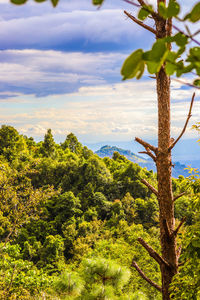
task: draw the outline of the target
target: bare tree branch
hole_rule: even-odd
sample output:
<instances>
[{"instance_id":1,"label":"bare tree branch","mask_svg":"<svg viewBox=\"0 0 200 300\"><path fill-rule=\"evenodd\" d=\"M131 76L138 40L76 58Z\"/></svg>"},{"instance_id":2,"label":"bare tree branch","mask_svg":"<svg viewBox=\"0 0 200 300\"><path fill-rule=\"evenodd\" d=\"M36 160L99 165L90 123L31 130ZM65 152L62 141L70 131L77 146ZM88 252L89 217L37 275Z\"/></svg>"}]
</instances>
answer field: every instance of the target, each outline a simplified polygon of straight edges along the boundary
<instances>
[{"instance_id":1,"label":"bare tree branch","mask_svg":"<svg viewBox=\"0 0 200 300\"><path fill-rule=\"evenodd\" d=\"M155 162L156 161L156 157L150 152L146 151L142 151L137 153L149 155L154 161Z\"/></svg>"},{"instance_id":2,"label":"bare tree branch","mask_svg":"<svg viewBox=\"0 0 200 300\"><path fill-rule=\"evenodd\" d=\"M177 259L179 260L181 253L182 249L182 245L181 247L180 245L177 251Z\"/></svg>"},{"instance_id":3,"label":"bare tree branch","mask_svg":"<svg viewBox=\"0 0 200 300\"><path fill-rule=\"evenodd\" d=\"M184 193L186 192L183 192L179 194L173 198L173 202L177 201L176 200L186 194Z\"/></svg>"},{"instance_id":4,"label":"bare tree branch","mask_svg":"<svg viewBox=\"0 0 200 300\"><path fill-rule=\"evenodd\" d=\"M172 26L173 28L184 35L189 38L198 45L200 46L200 42L193 38L193 36L188 35L178 28L177 26L173 25Z\"/></svg>"},{"instance_id":5,"label":"bare tree branch","mask_svg":"<svg viewBox=\"0 0 200 300\"><path fill-rule=\"evenodd\" d=\"M200 32L200 30L197 30L192 36L198 35Z\"/></svg>"},{"instance_id":6,"label":"bare tree branch","mask_svg":"<svg viewBox=\"0 0 200 300\"><path fill-rule=\"evenodd\" d=\"M149 183L144 179L141 179L141 182L147 186L151 191L153 193L157 196L158 196L158 191Z\"/></svg>"},{"instance_id":7,"label":"bare tree branch","mask_svg":"<svg viewBox=\"0 0 200 300\"><path fill-rule=\"evenodd\" d=\"M163 226L168 239L172 238L171 237L171 232L168 224L166 219L163 219Z\"/></svg>"},{"instance_id":8,"label":"bare tree branch","mask_svg":"<svg viewBox=\"0 0 200 300\"><path fill-rule=\"evenodd\" d=\"M170 151L176 144L181 138L183 135L187 127L189 120L192 115L191 114L194 100L195 96L195 94L194 92L191 100L190 107L187 119L186 120L184 127L180 135L179 136L172 144L169 148L168 150Z\"/></svg>"},{"instance_id":9,"label":"bare tree branch","mask_svg":"<svg viewBox=\"0 0 200 300\"><path fill-rule=\"evenodd\" d=\"M183 84L188 86L191 87L198 89L200 89L200 87L199 86L195 86L195 85L184 81L176 78L171 78L172 80ZM191 72L189 72L193 74L195 73ZM195 74L195 75L199 76L196 74Z\"/></svg>"},{"instance_id":10,"label":"bare tree branch","mask_svg":"<svg viewBox=\"0 0 200 300\"><path fill-rule=\"evenodd\" d=\"M137 7L142 7L140 5L133 2L129 0L122 0L125 2Z\"/></svg>"},{"instance_id":11,"label":"bare tree branch","mask_svg":"<svg viewBox=\"0 0 200 300\"><path fill-rule=\"evenodd\" d=\"M151 32L156 35L157 33L157 31L151 27L145 24L139 20L137 19L129 13L128 12L124 10L124 13L132 20L139 25Z\"/></svg>"},{"instance_id":12,"label":"bare tree branch","mask_svg":"<svg viewBox=\"0 0 200 300\"><path fill-rule=\"evenodd\" d=\"M146 243L142 238L138 238L139 243L146 249L150 256L154 258L158 263L160 265L164 264L165 265L169 268L171 268L171 265L166 261L154 250L153 249L153 248Z\"/></svg>"},{"instance_id":13,"label":"bare tree branch","mask_svg":"<svg viewBox=\"0 0 200 300\"><path fill-rule=\"evenodd\" d=\"M145 280L159 291L162 292L162 288L146 276L142 270L140 268L135 261L132 261L132 266L136 269L143 279L145 279Z\"/></svg>"},{"instance_id":14,"label":"bare tree branch","mask_svg":"<svg viewBox=\"0 0 200 300\"><path fill-rule=\"evenodd\" d=\"M142 145L145 149L148 148L154 152L156 155L158 150L158 149L152 145L148 143L137 137L135 137L135 141Z\"/></svg>"},{"instance_id":15,"label":"bare tree branch","mask_svg":"<svg viewBox=\"0 0 200 300\"><path fill-rule=\"evenodd\" d=\"M177 235L179 230L180 230L181 226L183 225L186 220L186 217L183 217L180 222L176 229L174 230L173 235L176 236Z\"/></svg>"},{"instance_id":16,"label":"bare tree branch","mask_svg":"<svg viewBox=\"0 0 200 300\"><path fill-rule=\"evenodd\" d=\"M149 155L151 158L152 158L155 163L156 161L156 156L151 152L149 148L146 148L146 151L142 151L138 153L145 154Z\"/></svg>"},{"instance_id":17,"label":"bare tree branch","mask_svg":"<svg viewBox=\"0 0 200 300\"><path fill-rule=\"evenodd\" d=\"M142 0L137 0L140 4L142 6L146 6L147 4Z\"/></svg>"}]
</instances>

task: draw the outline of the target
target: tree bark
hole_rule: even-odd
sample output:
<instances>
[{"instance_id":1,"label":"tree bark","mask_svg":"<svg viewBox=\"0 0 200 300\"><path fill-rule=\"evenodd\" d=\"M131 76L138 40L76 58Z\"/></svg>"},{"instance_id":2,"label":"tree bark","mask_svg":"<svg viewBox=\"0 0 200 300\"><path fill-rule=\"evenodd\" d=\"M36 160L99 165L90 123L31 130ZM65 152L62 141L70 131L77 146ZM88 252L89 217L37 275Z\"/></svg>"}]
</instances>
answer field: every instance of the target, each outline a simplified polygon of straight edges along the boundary
<instances>
[{"instance_id":1,"label":"tree bark","mask_svg":"<svg viewBox=\"0 0 200 300\"><path fill-rule=\"evenodd\" d=\"M169 264L170 268L164 264L160 265L162 277L162 290L163 300L170 300L169 287L173 277L178 272L178 263L176 247L176 237L172 234L175 226L174 211L174 205L172 189L172 184L171 169L172 165L170 145L171 136L170 135L170 80L165 71L165 67L164 65L156 75L158 110L158 150L156 163L158 180L158 193L160 228L160 236L162 256ZM157 38L162 38L169 34L169 28L166 20L156 20ZM162 1L158 0L158 3Z\"/></svg>"},{"instance_id":2,"label":"tree bark","mask_svg":"<svg viewBox=\"0 0 200 300\"><path fill-rule=\"evenodd\" d=\"M138 240L142 246L146 249L150 256L156 260L160 266L162 279L162 288L160 289L158 285L153 282L146 276L135 262L132 264L142 277L153 286L162 291L162 296L163 300L169 300L170 298L169 286L174 276L178 271L178 262L181 251L181 246L177 250L176 239L178 231L186 219L183 218L177 228L175 230L174 207L175 200L182 196L184 193L174 196L172 190L172 176L171 172L172 164L171 151L176 144L185 132L188 122L190 118L195 95L193 94L187 119L184 127L178 138L174 142L171 138L170 131L171 124L170 115L170 78L165 71L165 62L156 76L158 112L158 148L136 137L135 140L144 147L146 151L141 152L150 156L156 164L157 172L158 186L157 190L143 178L142 182L157 196L159 207L160 237L161 250L162 254L161 256L154 250L143 240L140 237ZM150 12L151 16L155 20L156 30L146 25L125 11L125 14L133 21L156 35L156 39L160 39L172 35L172 19L170 18L166 20L157 12ZM166 0L157 0L157 8L162 1L166 5ZM145 7L145 2L142 0L138 0L141 6ZM172 49L170 43L168 45L168 49Z\"/></svg>"}]
</instances>

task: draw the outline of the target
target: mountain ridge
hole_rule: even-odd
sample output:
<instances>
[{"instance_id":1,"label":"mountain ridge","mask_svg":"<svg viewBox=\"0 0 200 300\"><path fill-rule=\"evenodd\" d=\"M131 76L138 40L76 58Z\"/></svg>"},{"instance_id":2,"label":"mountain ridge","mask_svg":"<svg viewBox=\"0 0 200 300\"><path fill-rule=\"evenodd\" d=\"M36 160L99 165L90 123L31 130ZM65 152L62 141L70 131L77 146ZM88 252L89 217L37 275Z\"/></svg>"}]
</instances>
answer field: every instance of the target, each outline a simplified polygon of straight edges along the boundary
<instances>
[{"instance_id":1,"label":"mountain ridge","mask_svg":"<svg viewBox=\"0 0 200 300\"><path fill-rule=\"evenodd\" d=\"M136 163L142 167L146 167L148 171L152 170L155 172L156 172L156 168L154 162L150 159L145 159L145 158L134 153L129 150L123 149L115 146L105 145L98 150L93 153L97 154L100 158L108 157L112 158L114 153L114 152L118 152L119 154L124 156L129 160L135 163ZM174 168L172 168L172 176L176 178L180 175L187 176L189 175L188 171L185 169L187 168L186 165L181 163L177 161L174 165Z\"/></svg>"}]
</instances>

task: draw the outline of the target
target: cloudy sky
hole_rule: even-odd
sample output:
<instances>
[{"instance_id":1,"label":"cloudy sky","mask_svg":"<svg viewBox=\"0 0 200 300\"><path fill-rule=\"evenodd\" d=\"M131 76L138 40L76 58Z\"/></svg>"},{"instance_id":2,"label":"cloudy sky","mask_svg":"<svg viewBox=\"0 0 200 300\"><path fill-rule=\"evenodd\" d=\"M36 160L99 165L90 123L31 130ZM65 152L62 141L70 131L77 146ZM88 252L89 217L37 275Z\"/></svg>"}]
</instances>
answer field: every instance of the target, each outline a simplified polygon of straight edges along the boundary
<instances>
[{"instance_id":1,"label":"cloudy sky","mask_svg":"<svg viewBox=\"0 0 200 300\"><path fill-rule=\"evenodd\" d=\"M121 0L107 0L100 10L93 7L90 0L60 0L60 4L53 9L50 0L40 4L31 0L25 5L19 7L10 4L8 0L0 0L0 123L15 126L21 133L34 137L38 140L42 138L48 128L51 128L57 141L61 141L70 132L75 133L82 142L119 141L128 141L137 136L150 139L156 138L157 127L155 81L146 74L140 81L134 80L121 82L120 69L124 59L133 51L138 48L148 49L153 42L153 36L124 17L123 8L134 14L135 8ZM172 81L172 135L177 136L181 130L188 112L189 103L193 90L182 84ZM189 127L200 119L200 98L197 92L196 102L194 106L193 117ZM185 137L190 138L198 136L195 132L188 130ZM187 11L188 0L183 0L183 10ZM189 4L193 5L196 1L191 0ZM184 79L191 81L191 77Z\"/></svg>"}]
</instances>

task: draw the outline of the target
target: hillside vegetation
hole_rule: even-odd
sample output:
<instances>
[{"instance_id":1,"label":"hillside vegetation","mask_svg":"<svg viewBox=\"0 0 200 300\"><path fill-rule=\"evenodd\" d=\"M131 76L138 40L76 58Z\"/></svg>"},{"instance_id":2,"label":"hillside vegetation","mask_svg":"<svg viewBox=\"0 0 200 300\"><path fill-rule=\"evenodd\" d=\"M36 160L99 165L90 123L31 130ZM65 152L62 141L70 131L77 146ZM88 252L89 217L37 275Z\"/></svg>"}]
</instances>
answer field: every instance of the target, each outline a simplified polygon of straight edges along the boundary
<instances>
[{"instance_id":1,"label":"hillside vegetation","mask_svg":"<svg viewBox=\"0 0 200 300\"><path fill-rule=\"evenodd\" d=\"M112 158L106 157L102 159L80 143L74 134L69 134L64 142L59 145L55 143L50 128L47 132L42 142L36 143L33 138L20 135L15 128L3 125L0 130L0 237L0 299L160 299L160 293L141 278L132 266L132 259L136 260L148 276L160 285L160 278L159 267L156 262L147 256L144 249L137 241L139 237L144 238L154 249L159 250L158 207L155 195L151 193L147 187L141 183L141 178L146 178L154 187L156 183L156 174L146 170L114 151ZM181 228L179 239L184 245L181 258L182 265L179 274L175 276L171 289L175 299L199 299L200 295L199 279L200 275L200 238L199 234L200 224L200 201L199 197L200 189L200 184L197 170L190 170L191 174L187 179L180 175L178 179L173 179L173 188L175 193L186 193L175 202L175 213L177 225L182 218L186 216L186 225Z\"/></svg>"},{"instance_id":2,"label":"hillside vegetation","mask_svg":"<svg viewBox=\"0 0 200 300\"><path fill-rule=\"evenodd\" d=\"M129 160L140 165L140 166L144 168L144 167L148 169L146 170L153 170L154 172L156 171L156 167L154 163L151 158L147 159L137 155L129 150L127 150L113 146L106 145L102 147L97 151L95 152L100 158L108 157L112 158L114 152L118 152L119 154L124 156ZM175 162L173 166L172 173L173 177L178 178L179 176L180 175L187 176L189 175L188 170L185 164L181 164L180 162Z\"/></svg>"}]
</instances>

